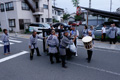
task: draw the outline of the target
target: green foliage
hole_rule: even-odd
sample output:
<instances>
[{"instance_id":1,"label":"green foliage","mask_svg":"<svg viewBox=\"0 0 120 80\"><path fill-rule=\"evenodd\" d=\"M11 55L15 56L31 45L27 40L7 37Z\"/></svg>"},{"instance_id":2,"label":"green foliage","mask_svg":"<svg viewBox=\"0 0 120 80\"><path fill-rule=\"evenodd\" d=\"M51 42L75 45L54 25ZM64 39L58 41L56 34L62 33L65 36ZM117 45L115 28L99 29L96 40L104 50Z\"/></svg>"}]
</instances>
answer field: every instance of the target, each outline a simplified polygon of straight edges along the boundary
<instances>
[{"instance_id":1,"label":"green foliage","mask_svg":"<svg viewBox=\"0 0 120 80\"><path fill-rule=\"evenodd\" d=\"M58 20L54 19L53 18L53 23L60 22Z\"/></svg>"},{"instance_id":2,"label":"green foliage","mask_svg":"<svg viewBox=\"0 0 120 80\"><path fill-rule=\"evenodd\" d=\"M63 20L67 20L69 18L70 14L66 14L66 12L63 16Z\"/></svg>"},{"instance_id":3,"label":"green foliage","mask_svg":"<svg viewBox=\"0 0 120 80\"><path fill-rule=\"evenodd\" d=\"M28 34L33 33L29 31L29 29L25 29L25 34Z\"/></svg>"},{"instance_id":4,"label":"green foliage","mask_svg":"<svg viewBox=\"0 0 120 80\"><path fill-rule=\"evenodd\" d=\"M75 15L74 19L75 17L75 21L79 21L83 19L82 18L81 15Z\"/></svg>"},{"instance_id":5,"label":"green foliage","mask_svg":"<svg viewBox=\"0 0 120 80\"><path fill-rule=\"evenodd\" d=\"M79 4L79 0L72 0L74 7L77 7Z\"/></svg>"},{"instance_id":6,"label":"green foliage","mask_svg":"<svg viewBox=\"0 0 120 80\"><path fill-rule=\"evenodd\" d=\"M110 19L109 17L108 22L113 22L113 19Z\"/></svg>"}]
</instances>

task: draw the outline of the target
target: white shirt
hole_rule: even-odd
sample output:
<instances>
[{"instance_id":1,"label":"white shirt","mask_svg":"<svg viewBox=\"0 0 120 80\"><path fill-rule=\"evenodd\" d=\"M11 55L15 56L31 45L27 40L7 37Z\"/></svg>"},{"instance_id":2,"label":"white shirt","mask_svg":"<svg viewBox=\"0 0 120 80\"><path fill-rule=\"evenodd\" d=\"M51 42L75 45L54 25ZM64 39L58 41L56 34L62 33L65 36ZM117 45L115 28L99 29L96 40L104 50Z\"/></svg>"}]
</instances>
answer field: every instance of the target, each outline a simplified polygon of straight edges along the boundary
<instances>
[{"instance_id":1,"label":"white shirt","mask_svg":"<svg viewBox=\"0 0 120 80\"><path fill-rule=\"evenodd\" d=\"M102 27L102 32L105 33L106 33L106 27Z\"/></svg>"}]
</instances>

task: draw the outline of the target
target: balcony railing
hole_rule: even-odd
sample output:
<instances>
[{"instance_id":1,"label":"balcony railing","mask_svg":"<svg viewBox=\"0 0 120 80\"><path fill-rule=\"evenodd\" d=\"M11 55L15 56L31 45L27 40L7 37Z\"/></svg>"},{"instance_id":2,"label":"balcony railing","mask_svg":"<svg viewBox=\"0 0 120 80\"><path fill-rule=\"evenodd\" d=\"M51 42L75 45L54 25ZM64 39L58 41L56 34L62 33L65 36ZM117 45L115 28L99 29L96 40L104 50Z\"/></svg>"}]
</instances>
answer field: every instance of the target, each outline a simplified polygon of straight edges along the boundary
<instances>
[{"instance_id":1,"label":"balcony railing","mask_svg":"<svg viewBox=\"0 0 120 80\"><path fill-rule=\"evenodd\" d=\"M43 7L40 7L34 11L38 12L44 12L44 11Z\"/></svg>"}]
</instances>

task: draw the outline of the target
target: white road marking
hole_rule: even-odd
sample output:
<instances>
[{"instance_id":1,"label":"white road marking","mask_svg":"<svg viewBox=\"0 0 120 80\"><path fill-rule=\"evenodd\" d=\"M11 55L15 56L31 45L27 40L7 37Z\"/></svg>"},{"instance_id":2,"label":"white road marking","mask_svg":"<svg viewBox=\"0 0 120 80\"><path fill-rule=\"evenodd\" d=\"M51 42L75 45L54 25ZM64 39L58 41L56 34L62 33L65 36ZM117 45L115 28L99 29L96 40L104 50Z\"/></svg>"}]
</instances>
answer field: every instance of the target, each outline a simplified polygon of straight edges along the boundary
<instances>
[{"instance_id":1,"label":"white road marking","mask_svg":"<svg viewBox=\"0 0 120 80\"><path fill-rule=\"evenodd\" d=\"M23 41L13 40L8 40L12 42L21 43Z\"/></svg>"},{"instance_id":2,"label":"white road marking","mask_svg":"<svg viewBox=\"0 0 120 80\"><path fill-rule=\"evenodd\" d=\"M15 39L17 38L10 37L10 39Z\"/></svg>"},{"instance_id":3,"label":"white road marking","mask_svg":"<svg viewBox=\"0 0 120 80\"><path fill-rule=\"evenodd\" d=\"M98 68L94 67L92 67L85 65L72 62L67 61L68 63L79 66L84 67L90 69L96 70L102 72L104 72L115 75L120 76L120 73L110 71Z\"/></svg>"},{"instance_id":4,"label":"white road marking","mask_svg":"<svg viewBox=\"0 0 120 80\"><path fill-rule=\"evenodd\" d=\"M3 47L5 45L1 44L0 43L0 47ZM11 43L10 41L10 45L13 44L15 43Z\"/></svg>"},{"instance_id":5,"label":"white road marking","mask_svg":"<svg viewBox=\"0 0 120 80\"><path fill-rule=\"evenodd\" d=\"M10 56L0 59L0 63L4 62L17 57L25 54L30 53L27 51L23 51L21 52Z\"/></svg>"},{"instance_id":6,"label":"white road marking","mask_svg":"<svg viewBox=\"0 0 120 80\"><path fill-rule=\"evenodd\" d=\"M0 47L5 46L2 44L0 44Z\"/></svg>"},{"instance_id":7,"label":"white road marking","mask_svg":"<svg viewBox=\"0 0 120 80\"><path fill-rule=\"evenodd\" d=\"M14 40L10 39L9 41L19 43L23 42L22 41ZM4 43L1 41L0 39L0 43Z\"/></svg>"},{"instance_id":8,"label":"white road marking","mask_svg":"<svg viewBox=\"0 0 120 80\"><path fill-rule=\"evenodd\" d=\"M38 41L42 41L44 40L38 39Z\"/></svg>"}]
</instances>

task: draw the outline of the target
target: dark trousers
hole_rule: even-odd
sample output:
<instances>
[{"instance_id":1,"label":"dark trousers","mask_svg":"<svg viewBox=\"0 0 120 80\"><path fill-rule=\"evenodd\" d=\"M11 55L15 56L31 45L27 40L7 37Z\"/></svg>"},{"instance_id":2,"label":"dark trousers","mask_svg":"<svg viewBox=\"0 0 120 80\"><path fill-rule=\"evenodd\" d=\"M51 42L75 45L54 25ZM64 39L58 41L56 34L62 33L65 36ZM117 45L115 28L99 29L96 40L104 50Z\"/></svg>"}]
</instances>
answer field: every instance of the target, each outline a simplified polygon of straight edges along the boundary
<instances>
[{"instance_id":1,"label":"dark trousers","mask_svg":"<svg viewBox=\"0 0 120 80\"><path fill-rule=\"evenodd\" d=\"M31 59L33 59L34 51L34 49L31 49L30 58ZM37 56L40 56L40 53L38 48L35 48L37 53Z\"/></svg>"},{"instance_id":2,"label":"dark trousers","mask_svg":"<svg viewBox=\"0 0 120 80\"><path fill-rule=\"evenodd\" d=\"M115 44L116 42L116 37L114 38L110 38L110 44L113 44L111 43Z\"/></svg>"},{"instance_id":3,"label":"dark trousers","mask_svg":"<svg viewBox=\"0 0 120 80\"><path fill-rule=\"evenodd\" d=\"M10 52L10 45L4 45L4 53L7 53L7 51Z\"/></svg>"},{"instance_id":4,"label":"dark trousers","mask_svg":"<svg viewBox=\"0 0 120 80\"><path fill-rule=\"evenodd\" d=\"M76 38L74 42L74 43L76 47Z\"/></svg>"},{"instance_id":5,"label":"dark trousers","mask_svg":"<svg viewBox=\"0 0 120 80\"><path fill-rule=\"evenodd\" d=\"M103 35L103 41L107 40L106 39L106 33L101 34Z\"/></svg>"},{"instance_id":6,"label":"dark trousers","mask_svg":"<svg viewBox=\"0 0 120 80\"><path fill-rule=\"evenodd\" d=\"M91 60L93 51L91 50L87 50L88 58L88 62L92 61Z\"/></svg>"},{"instance_id":7,"label":"dark trousers","mask_svg":"<svg viewBox=\"0 0 120 80\"><path fill-rule=\"evenodd\" d=\"M65 55L61 55L62 65L62 67L65 67L65 62L66 56Z\"/></svg>"},{"instance_id":8,"label":"dark trousers","mask_svg":"<svg viewBox=\"0 0 120 80\"><path fill-rule=\"evenodd\" d=\"M51 63L54 62L53 59L54 56L56 58L56 62L57 62L61 61L59 59L59 54L58 53L52 54L54 53L50 53L50 59Z\"/></svg>"}]
</instances>

